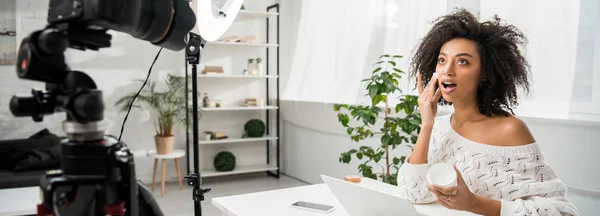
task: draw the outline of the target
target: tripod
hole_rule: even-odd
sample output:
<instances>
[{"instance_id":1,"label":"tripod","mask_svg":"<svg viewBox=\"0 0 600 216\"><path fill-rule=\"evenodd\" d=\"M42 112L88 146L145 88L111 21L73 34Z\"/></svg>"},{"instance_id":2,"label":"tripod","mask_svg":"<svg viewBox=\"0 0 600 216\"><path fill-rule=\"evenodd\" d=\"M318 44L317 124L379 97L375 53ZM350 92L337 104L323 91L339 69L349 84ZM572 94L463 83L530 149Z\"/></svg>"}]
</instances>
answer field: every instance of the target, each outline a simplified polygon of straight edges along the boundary
<instances>
[{"instance_id":1,"label":"tripod","mask_svg":"<svg viewBox=\"0 0 600 216\"><path fill-rule=\"evenodd\" d=\"M198 111L198 101L197 70L197 65L200 61L202 51L206 42L200 35L190 32L188 45L186 48L186 61L192 65L192 103L193 115L192 119L193 123L193 143L194 165L194 172L185 177L189 185L194 187L192 196L194 203L194 212L196 216L202 216L201 203L204 199L204 194L210 191L212 189L202 189L201 186L202 181L199 169L199 165L198 150L199 146Z\"/></svg>"},{"instance_id":2,"label":"tripod","mask_svg":"<svg viewBox=\"0 0 600 216\"><path fill-rule=\"evenodd\" d=\"M80 71L71 71L65 62L64 52L68 47L95 50L110 46L111 36L104 30L93 30L75 25L59 24L61 25L50 25L42 30L34 32L24 39L19 49L17 70L17 74L20 78L46 82L46 90L32 89L32 97L11 97L10 110L16 116L31 116L35 122L42 121L44 116L59 111L66 112L66 119L63 123L63 128L68 138L60 142L61 154L61 169L48 171L41 179L40 184L43 200L37 207L38 215L146 215L163 215L149 190L135 179L135 166L133 155L126 144L111 136L105 135L108 124L104 121L104 106L102 94L91 77Z\"/></svg>"}]
</instances>

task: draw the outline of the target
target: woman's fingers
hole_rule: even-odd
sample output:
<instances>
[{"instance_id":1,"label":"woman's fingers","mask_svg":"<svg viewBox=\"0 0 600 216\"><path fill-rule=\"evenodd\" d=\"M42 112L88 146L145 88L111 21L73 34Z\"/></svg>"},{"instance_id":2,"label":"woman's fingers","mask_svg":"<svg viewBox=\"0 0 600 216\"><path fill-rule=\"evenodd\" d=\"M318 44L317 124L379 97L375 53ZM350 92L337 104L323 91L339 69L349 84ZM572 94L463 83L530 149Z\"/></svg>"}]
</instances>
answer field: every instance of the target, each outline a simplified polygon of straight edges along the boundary
<instances>
[{"instance_id":1,"label":"woman's fingers","mask_svg":"<svg viewBox=\"0 0 600 216\"><path fill-rule=\"evenodd\" d=\"M439 198L446 199L448 196L448 194L445 194L441 191L437 189L436 188L434 185L429 185L427 186L430 191L437 197Z\"/></svg>"},{"instance_id":2,"label":"woman's fingers","mask_svg":"<svg viewBox=\"0 0 600 216\"><path fill-rule=\"evenodd\" d=\"M432 185L429 185L427 186L428 188L435 196L440 198L445 196L447 195L445 195L439 191L435 189Z\"/></svg>"},{"instance_id":3,"label":"woman's fingers","mask_svg":"<svg viewBox=\"0 0 600 216\"><path fill-rule=\"evenodd\" d=\"M438 102L440 98L441 98L442 94L441 88L437 88L437 90L435 92L434 100L437 104L437 100Z\"/></svg>"},{"instance_id":4,"label":"woman's fingers","mask_svg":"<svg viewBox=\"0 0 600 216\"><path fill-rule=\"evenodd\" d=\"M456 195L452 193L458 189L459 188L452 186L454 187L443 187L435 185L430 186L435 190L436 190L444 194L445 195Z\"/></svg>"},{"instance_id":5,"label":"woman's fingers","mask_svg":"<svg viewBox=\"0 0 600 216\"><path fill-rule=\"evenodd\" d=\"M437 76L433 76L429 83L428 84L427 97L431 99L432 98L434 97L435 85L436 87L437 81Z\"/></svg>"},{"instance_id":6,"label":"woman's fingers","mask_svg":"<svg viewBox=\"0 0 600 216\"><path fill-rule=\"evenodd\" d=\"M443 206L449 209L454 209L454 204L444 198L439 198L435 201L437 202Z\"/></svg>"}]
</instances>

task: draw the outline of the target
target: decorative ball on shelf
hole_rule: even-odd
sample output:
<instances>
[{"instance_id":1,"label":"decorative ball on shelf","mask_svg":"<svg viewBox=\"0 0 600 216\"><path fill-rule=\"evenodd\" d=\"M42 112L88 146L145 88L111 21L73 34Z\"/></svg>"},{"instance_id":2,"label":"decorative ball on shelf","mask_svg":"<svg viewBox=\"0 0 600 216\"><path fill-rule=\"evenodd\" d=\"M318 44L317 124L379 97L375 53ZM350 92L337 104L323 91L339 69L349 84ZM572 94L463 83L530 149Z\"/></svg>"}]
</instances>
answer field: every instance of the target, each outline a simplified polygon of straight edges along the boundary
<instances>
[{"instance_id":1,"label":"decorative ball on shelf","mask_svg":"<svg viewBox=\"0 0 600 216\"><path fill-rule=\"evenodd\" d=\"M253 120L249 120L244 126L244 130L248 138L249 137L262 137L265 133L265 124L262 120L258 119L251 119Z\"/></svg>"},{"instance_id":2,"label":"decorative ball on shelf","mask_svg":"<svg viewBox=\"0 0 600 216\"><path fill-rule=\"evenodd\" d=\"M214 159L214 166L217 171L222 171L220 172L226 171L230 171L234 169L236 165L236 159L234 155L231 152L227 151L222 151L217 154Z\"/></svg>"}]
</instances>

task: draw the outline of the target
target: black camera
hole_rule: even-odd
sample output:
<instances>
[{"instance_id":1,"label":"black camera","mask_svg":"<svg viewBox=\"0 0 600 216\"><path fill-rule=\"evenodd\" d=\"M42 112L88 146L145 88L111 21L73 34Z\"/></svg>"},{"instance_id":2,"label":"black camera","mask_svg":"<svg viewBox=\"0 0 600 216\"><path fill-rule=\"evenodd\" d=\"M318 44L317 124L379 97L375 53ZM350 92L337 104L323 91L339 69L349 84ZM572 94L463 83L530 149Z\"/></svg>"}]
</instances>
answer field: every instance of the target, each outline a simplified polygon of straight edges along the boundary
<instances>
[{"instance_id":1,"label":"black camera","mask_svg":"<svg viewBox=\"0 0 600 216\"><path fill-rule=\"evenodd\" d=\"M46 89L34 89L30 97L13 97L9 106L14 116L30 116L36 121L42 121L44 116L60 111L65 112L67 117L62 126L68 138L61 141L61 169L50 171L41 178L40 182L43 198L42 204L37 207L38 215L163 215L150 192L136 180L134 158L128 146L117 138L104 134L107 127L103 114L104 109L103 96L92 78L83 72L70 69L66 63L64 53L67 48L96 50L110 46L111 35L106 32L111 29L129 34L134 37L171 50L181 50L187 46L185 38L195 24L195 16L187 0L49 0L48 25L43 29L32 33L22 41L18 53L17 74L20 78L45 82Z\"/></svg>"}]
</instances>

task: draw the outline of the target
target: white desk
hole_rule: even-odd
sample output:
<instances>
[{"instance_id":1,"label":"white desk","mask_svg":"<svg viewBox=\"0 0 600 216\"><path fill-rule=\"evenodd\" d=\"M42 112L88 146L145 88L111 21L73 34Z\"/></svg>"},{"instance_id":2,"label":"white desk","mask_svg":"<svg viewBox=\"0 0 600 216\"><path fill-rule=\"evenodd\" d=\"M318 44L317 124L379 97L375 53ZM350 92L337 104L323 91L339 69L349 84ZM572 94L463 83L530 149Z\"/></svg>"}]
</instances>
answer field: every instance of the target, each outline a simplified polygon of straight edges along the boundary
<instances>
[{"instance_id":1,"label":"white desk","mask_svg":"<svg viewBox=\"0 0 600 216\"><path fill-rule=\"evenodd\" d=\"M215 198L212 199L212 204L221 210L223 216L268 216L275 215L298 216L348 216L348 214L330 191L326 184L317 184L315 185L305 186L262 192ZM422 214L429 215L474 215L467 212L461 212L447 209L436 203L423 205L414 205L417 211ZM326 214L299 209L291 207L291 204L297 201L305 201L334 206L336 210L328 214Z\"/></svg>"},{"instance_id":2,"label":"white desk","mask_svg":"<svg viewBox=\"0 0 600 216\"><path fill-rule=\"evenodd\" d=\"M41 203L40 194L40 188L36 186L34 187L11 188L9 189L0 189L0 216L5 216L26 215L37 214L36 208L37 204Z\"/></svg>"},{"instance_id":3,"label":"white desk","mask_svg":"<svg viewBox=\"0 0 600 216\"><path fill-rule=\"evenodd\" d=\"M334 206L336 210L326 215L327 216L348 216L348 215L325 184L318 184L316 185L304 186L277 190L269 191L240 195L216 198L212 198L212 204L221 210L223 216L266 216L275 215L298 216L325 216L324 214L300 209L292 208L291 204L298 201L305 201Z\"/></svg>"}]
</instances>

